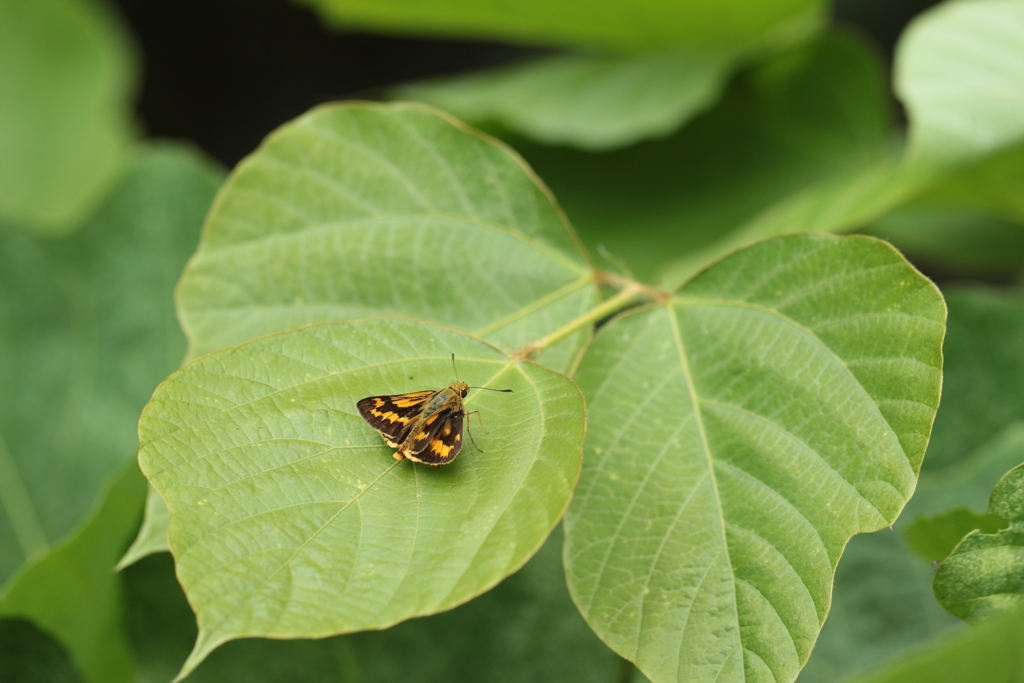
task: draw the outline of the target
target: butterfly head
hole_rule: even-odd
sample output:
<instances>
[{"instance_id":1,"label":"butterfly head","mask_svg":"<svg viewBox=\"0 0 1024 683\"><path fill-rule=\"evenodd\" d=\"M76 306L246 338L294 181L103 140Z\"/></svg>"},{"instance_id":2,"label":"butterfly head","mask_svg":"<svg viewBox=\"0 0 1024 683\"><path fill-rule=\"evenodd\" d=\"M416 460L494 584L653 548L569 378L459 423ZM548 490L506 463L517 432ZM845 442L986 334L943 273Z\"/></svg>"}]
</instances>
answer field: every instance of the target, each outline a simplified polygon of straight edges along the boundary
<instances>
[{"instance_id":1,"label":"butterfly head","mask_svg":"<svg viewBox=\"0 0 1024 683\"><path fill-rule=\"evenodd\" d=\"M456 381L451 384L449 388L458 394L463 398L467 396L469 390L469 386L465 383L460 381Z\"/></svg>"}]
</instances>

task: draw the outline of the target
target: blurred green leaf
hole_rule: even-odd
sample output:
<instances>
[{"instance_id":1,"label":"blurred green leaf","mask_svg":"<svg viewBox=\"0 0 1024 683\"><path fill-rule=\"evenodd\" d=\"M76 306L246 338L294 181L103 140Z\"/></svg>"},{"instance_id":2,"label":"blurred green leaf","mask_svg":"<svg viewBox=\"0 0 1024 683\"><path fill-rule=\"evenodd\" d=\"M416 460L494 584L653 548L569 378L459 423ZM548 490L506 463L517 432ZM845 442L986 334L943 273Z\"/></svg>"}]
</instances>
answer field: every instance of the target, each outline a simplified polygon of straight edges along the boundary
<instances>
[{"instance_id":1,"label":"blurred green leaf","mask_svg":"<svg viewBox=\"0 0 1024 683\"><path fill-rule=\"evenodd\" d=\"M976 530L969 533L943 562L933 581L936 598L951 613L972 623L996 614L1024 607L1024 465L1020 465L1007 473L997 484L992 493L989 511L1009 522L1009 527L991 534Z\"/></svg>"},{"instance_id":2,"label":"blurred green leaf","mask_svg":"<svg viewBox=\"0 0 1024 683\"><path fill-rule=\"evenodd\" d=\"M346 323L320 324L262 338L194 361L162 384L142 415L140 464L170 509L169 538L179 577L199 620L198 642L181 673L186 674L220 643L245 636L314 637L389 626L410 617L447 610L483 592L519 567L535 552L563 512L578 475L584 424L583 397L566 377L537 365L512 360L488 344L453 331L406 319L372 319ZM355 411L355 402L366 396L442 387L452 380L451 353L455 353L463 377L476 385L515 389L512 395L477 391L466 400L498 427L477 439L486 453L466 453L443 469L396 462L382 440Z\"/></svg>"},{"instance_id":3,"label":"blurred green leaf","mask_svg":"<svg viewBox=\"0 0 1024 683\"><path fill-rule=\"evenodd\" d=\"M843 679L847 683L962 683L967 680L988 683L1021 683L1024 667L1024 613L1019 612L988 621L978 627L937 641L904 659L884 666L871 674Z\"/></svg>"},{"instance_id":4,"label":"blurred green leaf","mask_svg":"<svg viewBox=\"0 0 1024 683\"><path fill-rule=\"evenodd\" d=\"M94 597L111 596L112 568L124 546L118 524L135 524L138 510L126 504L114 508L124 515L95 532L84 522L109 478L138 450L137 421L143 405L160 379L179 364L185 346L175 321L172 298L175 279L197 240L200 223L217 185L218 175L192 153L171 147L142 150L136 157L121 184L94 218L70 240L46 243L14 230L0 230L0 566L0 580L6 582L17 571L17 582L5 585L6 611L16 606L30 619L52 620L44 625L58 638L83 636L83 641L62 640L89 681L115 681L117 676L97 670L104 655L86 655L104 628L98 617L117 607L68 602L47 607L41 594L54 593L48 582L80 586L82 581L95 580ZM96 547L87 562L106 567L91 574L81 574L67 556L78 557L77 539L94 534Z\"/></svg>"},{"instance_id":5,"label":"blurred green leaf","mask_svg":"<svg viewBox=\"0 0 1024 683\"><path fill-rule=\"evenodd\" d=\"M959 507L937 515L924 515L920 516L907 525L903 532L911 547L918 555L930 562L939 562L945 559L966 534L974 530L979 530L983 533L989 534L1007 527L1006 521L996 515L988 514L979 514L965 507Z\"/></svg>"},{"instance_id":6,"label":"blurred green leaf","mask_svg":"<svg viewBox=\"0 0 1024 683\"><path fill-rule=\"evenodd\" d=\"M85 680L94 683L131 682L133 675L133 664L122 626L122 599L120 582L112 570L113 564L136 529L145 489L144 481L134 462L127 462L102 499L102 504L77 532L22 568L10 581L0 595L0 617L17 617L31 620L57 639L67 648L73 661Z\"/></svg>"},{"instance_id":7,"label":"blurred green leaf","mask_svg":"<svg viewBox=\"0 0 1024 683\"><path fill-rule=\"evenodd\" d=\"M958 169L929 186L924 191L861 230L890 241L914 262L925 264L947 276L978 276L986 278L1015 275L1024 264L1024 147L1015 146Z\"/></svg>"},{"instance_id":8,"label":"blurred green leaf","mask_svg":"<svg viewBox=\"0 0 1024 683\"><path fill-rule=\"evenodd\" d=\"M715 103L725 86L726 79L742 53L738 50L708 48L703 50L676 49L628 57L561 55L462 77L407 86L398 90L396 96L430 103L476 125L494 122L543 144L562 144L590 151L601 151L625 146L644 139L665 137L684 125L689 119Z\"/></svg>"},{"instance_id":9,"label":"blurred green leaf","mask_svg":"<svg viewBox=\"0 0 1024 683\"><path fill-rule=\"evenodd\" d=\"M56 642L28 621L11 619L0 621L0 680L18 682L22 681L38 683L81 683L81 678L77 675L66 654Z\"/></svg>"},{"instance_id":10,"label":"blurred green leaf","mask_svg":"<svg viewBox=\"0 0 1024 683\"><path fill-rule=\"evenodd\" d=\"M543 0L509 0L500 4L483 3L461 0L302 0L345 29L356 27L392 32L494 39L525 43L582 46L628 51L665 48L679 45L703 47L746 43L766 35L796 33L819 21L825 5L817 0L722 0L715 2L648 0L626 3L607 0L547 2Z\"/></svg>"},{"instance_id":11,"label":"blurred green leaf","mask_svg":"<svg viewBox=\"0 0 1024 683\"><path fill-rule=\"evenodd\" d=\"M794 679L809 655L829 607L833 572L850 535L891 525L913 490L939 396L945 310L939 292L888 245L873 239L801 235L770 240L738 252L702 273L669 302L618 318L600 330L582 362L576 377L587 398L589 428L583 474L566 519L566 564L572 596L595 632L655 681Z\"/></svg>"},{"instance_id":12,"label":"blurred green leaf","mask_svg":"<svg viewBox=\"0 0 1024 683\"><path fill-rule=\"evenodd\" d=\"M910 124L908 155L910 163L928 173L973 161L1021 141L1024 136L1024 25L1024 5L1017 0L951 0L932 8L913 20L899 41L894 74L895 87L907 111Z\"/></svg>"},{"instance_id":13,"label":"blurred green leaf","mask_svg":"<svg viewBox=\"0 0 1024 683\"><path fill-rule=\"evenodd\" d=\"M352 104L321 107L278 130L232 174L209 217L199 250L187 268L178 291L182 323L190 339L192 357L265 334L315 322L344 320L376 315L402 315L455 327L512 350L537 339L590 309L598 297L593 273L574 234L548 192L519 158L505 147L424 106ZM550 367L567 370L587 338L583 329L545 352L541 360Z\"/></svg>"},{"instance_id":14,"label":"blurred green leaf","mask_svg":"<svg viewBox=\"0 0 1024 683\"><path fill-rule=\"evenodd\" d=\"M604 154L550 148L519 141L513 142L556 194L586 244L595 252L603 245L641 278L652 281L667 265L714 242L781 198L823 178L871 163L888 144L889 116L880 61L861 41L842 33L833 33L739 73L719 104L670 138ZM709 257L700 255L696 267L706 266Z\"/></svg>"},{"instance_id":15,"label":"blurred green leaf","mask_svg":"<svg viewBox=\"0 0 1024 683\"><path fill-rule=\"evenodd\" d=\"M62 235L77 227L110 190L127 159L127 146L130 136L130 101L135 65L126 34L104 4L93 0L6 0L0 4L0 219L48 235Z\"/></svg>"}]
</instances>

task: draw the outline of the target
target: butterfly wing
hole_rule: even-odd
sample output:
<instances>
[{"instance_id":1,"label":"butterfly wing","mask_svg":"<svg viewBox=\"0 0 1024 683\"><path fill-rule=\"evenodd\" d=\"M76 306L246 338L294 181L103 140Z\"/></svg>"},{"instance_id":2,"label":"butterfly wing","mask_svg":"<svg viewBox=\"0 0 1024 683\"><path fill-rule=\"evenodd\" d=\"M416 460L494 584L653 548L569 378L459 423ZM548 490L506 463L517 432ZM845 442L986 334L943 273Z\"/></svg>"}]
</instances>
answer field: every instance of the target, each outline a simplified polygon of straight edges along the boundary
<instances>
[{"instance_id":1,"label":"butterfly wing","mask_svg":"<svg viewBox=\"0 0 1024 683\"><path fill-rule=\"evenodd\" d=\"M392 448L400 448L404 442L432 396L438 392L432 391L422 391L403 394L368 397L358 401L357 408L360 414L385 440Z\"/></svg>"},{"instance_id":2,"label":"butterfly wing","mask_svg":"<svg viewBox=\"0 0 1024 683\"><path fill-rule=\"evenodd\" d=\"M410 437L401 450L400 454L416 462L431 465L442 465L451 462L459 453L462 447L463 413L460 406L439 411L425 420L420 428Z\"/></svg>"}]
</instances>

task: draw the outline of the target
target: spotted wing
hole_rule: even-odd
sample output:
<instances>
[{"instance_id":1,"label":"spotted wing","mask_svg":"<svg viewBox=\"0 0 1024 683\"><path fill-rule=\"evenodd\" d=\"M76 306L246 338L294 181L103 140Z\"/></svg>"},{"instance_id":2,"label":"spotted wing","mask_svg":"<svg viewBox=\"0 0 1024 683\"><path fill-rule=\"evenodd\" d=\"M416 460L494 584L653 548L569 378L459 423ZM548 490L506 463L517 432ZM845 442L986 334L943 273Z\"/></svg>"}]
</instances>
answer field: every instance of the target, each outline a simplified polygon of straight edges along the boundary
<instances>
[{"instance_id":1,"label":"spotted wing","mask_svg":"<svg viewBox=\"0 0 1024 683\"><path fill-rule=\"evenodd\" d=\"M464 415L461 409L453 408L439 411L426 419L416 433L411 435L399 453L413 461L431 465L444 465L454 460L461 450Z\"/></svg>"},{"instance_id":2,"label":"spotted wing","mask_svg":"<svg viewBox=\"0 0 1024 683\"><path fill-rule=\"evenodd\" d=\"M383 438L392 448L400 448L408 437L411 430L432 396L438 392L432 391L421 391L404 394L368 397L358 401L357 408L360 414Z\"/></svg>"}]
</instances>

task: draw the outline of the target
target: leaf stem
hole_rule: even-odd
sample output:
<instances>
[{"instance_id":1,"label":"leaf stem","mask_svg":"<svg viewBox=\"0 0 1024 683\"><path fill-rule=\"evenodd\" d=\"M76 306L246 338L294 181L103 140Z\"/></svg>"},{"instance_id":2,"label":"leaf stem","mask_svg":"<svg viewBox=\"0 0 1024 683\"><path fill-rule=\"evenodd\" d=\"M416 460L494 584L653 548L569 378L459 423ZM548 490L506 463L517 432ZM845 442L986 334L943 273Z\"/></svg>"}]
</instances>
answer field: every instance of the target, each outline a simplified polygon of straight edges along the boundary
<instances>
[{"instance_id":1,"label":"leaf stem","mask_svg":"<svg viewBox=\"0 0 1024 683\"><path fill-rule=\"evenodd\" d=\"M620 276L601 272L598 277L598 281L603 283L621 285L622 289L617 293L562 327L521 349L515 356L519 359L531 358L538 351L554 344L581 328L619 311L627 305L641 298L651 298L658 300L666 298L667 294Z\"/></svg>"}]
</instances>

